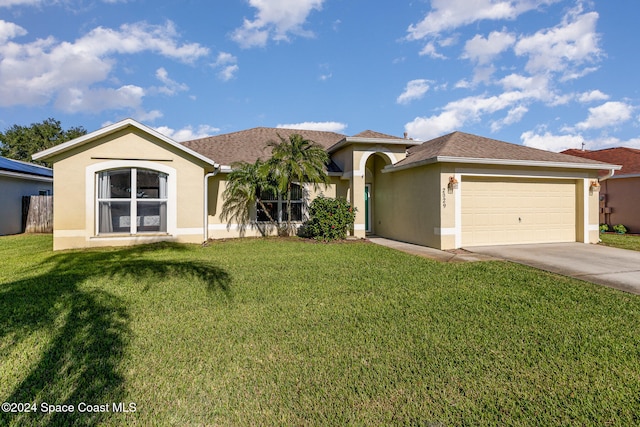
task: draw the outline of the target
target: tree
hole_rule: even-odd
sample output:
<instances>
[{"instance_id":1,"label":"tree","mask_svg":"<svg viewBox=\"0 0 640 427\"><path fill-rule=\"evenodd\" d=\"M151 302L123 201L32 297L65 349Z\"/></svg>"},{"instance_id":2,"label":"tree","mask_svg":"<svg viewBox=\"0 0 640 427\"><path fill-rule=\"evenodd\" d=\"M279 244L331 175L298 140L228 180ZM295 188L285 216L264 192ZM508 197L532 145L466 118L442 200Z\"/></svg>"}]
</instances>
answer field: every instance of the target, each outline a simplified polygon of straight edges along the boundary
<instances>
[{"instance_id":1,"label":"tree","mask_svg":"<svg viewBox=\"0 0 640 427\"><path fill-rule=\"evenodd\" d=\"M251 221L252 209L257 205L270 224L277 229L279 235L289 235L292 231L291 220L292 216L291 201L292 186L296 183L312 183L317 190L320 184L328 184L329 180L325 167L328 160L328 155L320 145L305 139L300 134L293 134L286 140L279 135L280 143L271 141L266 145L272 147L272 157L266 161L257 160L254 164L243 162L233 164L227 182L227 186L223 194L224 201L221 212L221 218L228 221L228 227L231 221L236 221L239 225L242 234ZM286 222L282 222L279 216L274 219L264 201L271 199L278 194L286 196ZM260 227L260 222L256 221L254 225L258 227L261 233L265 236L266 230Z\"/></svg>"},{"instance_id":2,"label":"tree","mask_svg":"<svg viewBox=\"0 0 640 427\"><path fill-rule=\"evenodd\" d=\"M246 228L251 222L251 215L254 207L257 203L265 213L269 221L274 227L278 226L277 221L270 215L268 210L262 201L261 194L268 192L277 192L277 188L270 176L268 164L258 159L255 163L239 162L232 164L232 172L229 174L226 188L223 193L223 203L221 213L221 218L228 221L228 228L232 220L240 225L240 233L243 234ZM260 232L266 236L266 230L259 228Z\"/></svg>"},{"instance_id":3,"label":"tree","mask_svg":"<svg viewBox=\"0 0 640 427\"><path fill-rule=\"evenodd\" d=\"M14 125L6 130L4 133L0 133L0 155L12 159L41 164L45 164L45 162L32 161L31 155L35 153L50 148L59 144L86 134L88 132L82 127L73 127L67 130L63 130L61 126L61 122L51 118L49 118L40 123L33 123L29 126Z\"/></svg>"},{"instance_id":4,"label":"tree","mask_svg":"<svg viewBox=\"0 0 640 427\"><path fill-rule=\"evenodd\" d=\"M286 234L292 233L291 220L292 216L291 203L291 192L293 184L311 183L316 191L322 184L329 184L329 178L325 169L329 159L328 155L322 146L297 134L292 134L287 141L279 135L280 142L270 141L267 146L272 147L272 157L268 162L270 171L280 193L286 197L286 226L279 229Z\"/></svg>"}]
</instances>

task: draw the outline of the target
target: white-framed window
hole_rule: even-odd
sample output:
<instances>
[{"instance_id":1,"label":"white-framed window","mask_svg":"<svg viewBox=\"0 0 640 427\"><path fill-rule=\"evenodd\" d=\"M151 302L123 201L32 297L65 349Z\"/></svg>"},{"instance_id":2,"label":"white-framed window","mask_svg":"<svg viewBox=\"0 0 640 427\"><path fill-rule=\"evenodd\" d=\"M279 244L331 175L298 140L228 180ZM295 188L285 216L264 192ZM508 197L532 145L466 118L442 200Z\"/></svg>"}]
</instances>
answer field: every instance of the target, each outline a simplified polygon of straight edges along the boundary
<instances>
[{"instance_id":1,"label":"white-framed window","mask_svg":"<svg viewBox=\"0 0 640 427\"><path fill-rule=\"evenodd\" d=\"M150 169L132 167L107 170L97 172L97 185L96 212L97 230L99 235L118 233L136 234L147 233L167 233L168 174Z\"/></svg>"},{"instance_id":2,"label":"white-framed window","mask_svg":"<svg viewBox=\"0 0 640 427\"><path fill-rule=\"evenodd\" d=\"M282 222L287 221L287 209L286 196L279 194L274 194L271 192L262 192L259 196L268 211L269 215L276 221ZM304 194L302 185L293 184L291 192L291 211L292 217L291 221L303 221ZM257 221L269 221L268 216L259 204L256 205Z\"/></svg>"}]
</instances>

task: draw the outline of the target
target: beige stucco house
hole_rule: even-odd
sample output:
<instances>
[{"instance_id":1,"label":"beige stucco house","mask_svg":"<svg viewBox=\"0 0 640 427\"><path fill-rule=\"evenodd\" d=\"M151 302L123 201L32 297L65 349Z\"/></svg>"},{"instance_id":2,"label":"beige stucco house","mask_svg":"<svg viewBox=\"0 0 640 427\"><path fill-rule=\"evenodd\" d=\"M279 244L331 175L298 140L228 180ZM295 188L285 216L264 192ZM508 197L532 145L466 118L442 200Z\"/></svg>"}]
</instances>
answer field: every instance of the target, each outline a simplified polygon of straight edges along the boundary
<instances>
[{"instance_id":1,"label":"beige stucco house","mask_svg":"<svg viewBox=\"0 0 640 427\"><path fill-rule=\"evenodd\" d=\"M270 157L266 142L297 133L325 147L331 159L328 169L331 183L321 191L327 197L345 197L357 210L353 233L357 238L371 234L442 249L482 245L549 242L576 242L594 243L598 241L598 169L620 169L613 165L582 158L539 150L459 132L424 142L366 131L352 137L330 132L264 128L258 128L179 143L134 120L127 119L37 154L33 158L52 162L54 173L54 249L133 244L165 240L198 243L210 238L225 238L261 234L259 227L242 228L239 224L229 224L219 216L231 163L238 161L252 162ZM302 221L305 216L305 206L318 194L303 183L299 189L293 220ZM275 197L267 205L273 215L282 215L283 201ZM255 210L253 216L258 226L265 213Z\"/></svg>"}]
</instances>

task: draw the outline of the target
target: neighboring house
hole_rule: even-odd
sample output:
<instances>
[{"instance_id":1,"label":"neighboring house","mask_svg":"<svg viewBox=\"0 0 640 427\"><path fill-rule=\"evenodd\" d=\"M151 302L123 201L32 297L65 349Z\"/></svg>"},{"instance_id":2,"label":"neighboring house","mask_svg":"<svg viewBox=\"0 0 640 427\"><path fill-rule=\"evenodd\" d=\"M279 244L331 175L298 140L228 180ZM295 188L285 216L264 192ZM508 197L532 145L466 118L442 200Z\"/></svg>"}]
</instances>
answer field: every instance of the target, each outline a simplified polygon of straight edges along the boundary
<instances>
[{"instance_id":1,"label":"neighboring house","mask_svg":"<svg viewBox=\"0 0 640 427\"><path fill-rule=\"evenodd\" d=\"M563 153L594 160L622 165L622 169L611 175L609 170L600 170L600 208L599 223L611 225L622 224L631 232L640 234L640 150L626 147L616 147L612 148L592 151L571 149L563 152Z\"/></svg>"},{"instance_id":2,"label":"neighboring house","mask_svg":"<svg viewBox=\"0 0 640 427\"><path fill-rule=\"evenodd\" d=\"M320 193L330 197L345 197L357 210L353 236L365 237L368 233L441 249L497 244L552 242L598 242L598 169L620 169L614 165L562 154L548 152L459 132L453 133L424 143L368 131L352 136L328 132L285 129L259 128L179 143L134 120L127 119L34 155L34 159L46 159L54 164L54 249L100 246L125 245L163 240L198 243L209 238L222 238L261 234L255 227L243 231L239 224L228 224L220 215L227 178L233 162L268 158L271 154L266 142L297 133L325 147L331 159L328 169L331 183L316 193L309 184L299 188L294 220L303 220L306 205ZM267 208L277 215L283 210L283 201L274 197ZM252 217L260 222L262 213L255 211Z\"/></svg>"},{"instance_id":3,"label":"neighboring house","mask_svg":"<svg viewBox=\"0 0 640 427\"><path fill-rule=\"evenodd\" d=\"M51 195L53 188L53 170L42 166L6 158L0 156L0 235L15 234L23 232L23 207L22 200L23 196L39 195Z\"/></svg>"}]
</instances>

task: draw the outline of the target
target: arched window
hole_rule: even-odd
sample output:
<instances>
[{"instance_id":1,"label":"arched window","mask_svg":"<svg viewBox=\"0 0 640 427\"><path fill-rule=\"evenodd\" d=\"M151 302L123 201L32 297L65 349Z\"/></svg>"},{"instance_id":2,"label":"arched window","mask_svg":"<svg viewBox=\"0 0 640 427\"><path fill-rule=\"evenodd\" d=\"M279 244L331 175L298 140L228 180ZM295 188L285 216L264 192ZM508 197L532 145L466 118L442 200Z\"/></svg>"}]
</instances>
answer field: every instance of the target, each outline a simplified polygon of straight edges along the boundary
<instances>
[{"instance_id":1,"label":"arched window","mask_svg":"<svg viewBox=\"0 0 640 427\"><path fill-rule=\"evenodd\" d=\"M125 233L129 234L152 233L167 233L167 203L168 199L167 174L154 170L139 168L124 168L97 172L97 214L98 234Z\"/></svg>"}]
</instances>

